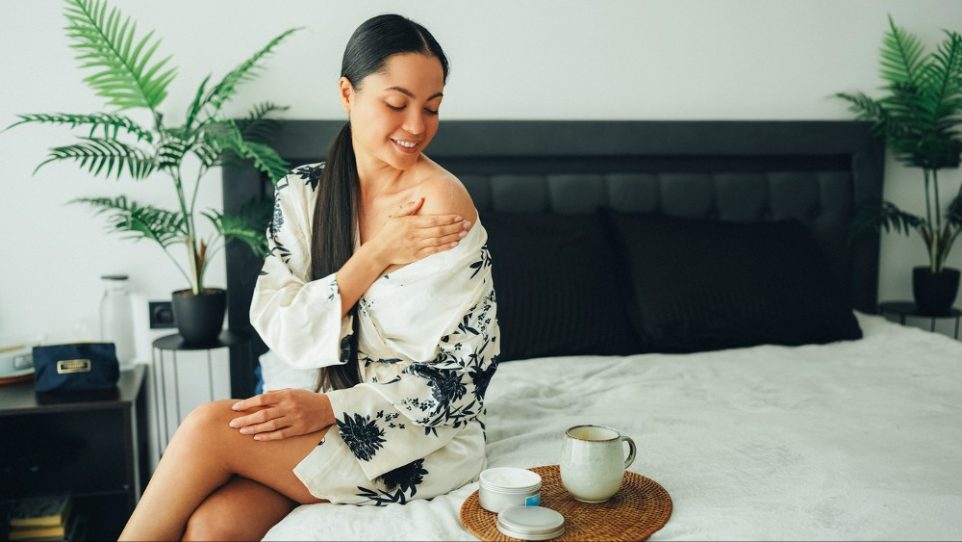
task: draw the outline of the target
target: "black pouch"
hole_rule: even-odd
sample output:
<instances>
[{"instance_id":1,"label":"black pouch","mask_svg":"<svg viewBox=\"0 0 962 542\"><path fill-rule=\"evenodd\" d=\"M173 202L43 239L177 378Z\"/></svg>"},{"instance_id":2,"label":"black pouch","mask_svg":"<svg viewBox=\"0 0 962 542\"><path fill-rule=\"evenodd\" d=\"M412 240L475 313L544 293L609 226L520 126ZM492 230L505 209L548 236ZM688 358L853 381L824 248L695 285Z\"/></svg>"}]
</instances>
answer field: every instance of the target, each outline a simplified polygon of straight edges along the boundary
<instances>
[{"instance_id":1,"label":"black pouch","mask_svg":"<svg viewBox=\"0 0 962 542\"><path fill-rule=\"evenodd\" d=\"M35 369L35 391L39 393L54 392L83 392L114 389L119 379L119 363L116 356L115 344L111 342L89 342L39 346L33 347L33 361Z\"/></svg>"}]
</instances>

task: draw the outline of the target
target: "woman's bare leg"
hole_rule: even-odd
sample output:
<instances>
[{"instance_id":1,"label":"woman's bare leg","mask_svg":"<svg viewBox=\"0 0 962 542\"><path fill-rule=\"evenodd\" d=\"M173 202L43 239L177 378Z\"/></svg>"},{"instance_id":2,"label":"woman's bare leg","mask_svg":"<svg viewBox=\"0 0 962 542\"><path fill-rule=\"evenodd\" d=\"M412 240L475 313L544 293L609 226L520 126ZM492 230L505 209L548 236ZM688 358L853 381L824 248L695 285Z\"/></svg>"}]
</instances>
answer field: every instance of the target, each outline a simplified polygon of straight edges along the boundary
<instances>
[{"instance_id":1,"label":"woman's bare leg","mask_svg":"<svg viewBox=\"0 0 962 542\"><path fill-rule=\"evenodd\" d=\"M183 538L190 541L213 540L223 541L246 540L261 540L269 529L291 512L299 503L260 483L243 477L234 476L225 484L216 490L201 503L188 520Z\"/></svg>"},{"instance_id":2,"label":"woman's bare leg","mask_svg":"<svg viewBox=\"0 0 962 542\"><path fill-rule=\"evenodd\" d=\"M229 407L238 400L228 399L203 404L189 414L175 432L140 500L119 539L124 540L180 540L190 516L206 498L236 475L256 481L299 503L326 502L311 495L292 470L320 441L327 429L312 433L272 441L255 441L251 435L244 435L228 425L231 420L257 411L234 412Z\"/></svg>"}]
</instances>

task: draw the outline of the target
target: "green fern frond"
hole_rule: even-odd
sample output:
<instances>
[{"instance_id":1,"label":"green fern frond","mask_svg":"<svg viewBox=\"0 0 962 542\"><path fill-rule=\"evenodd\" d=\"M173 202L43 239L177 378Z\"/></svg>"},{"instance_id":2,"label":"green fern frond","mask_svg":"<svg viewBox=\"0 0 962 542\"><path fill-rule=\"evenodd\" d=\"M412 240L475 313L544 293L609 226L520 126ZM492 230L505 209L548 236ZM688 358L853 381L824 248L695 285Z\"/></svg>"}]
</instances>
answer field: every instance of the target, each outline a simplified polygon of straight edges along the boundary
<instances>
[{"instance_id":1,"label":"green fern frond","mask_svg":"<svg viewBox=\"0 0 962 542\"><path fill-rule=\"evenodd\" d=\"M273 112L289 110L289 106L281 106L268 102L264 102L255 106L246 119L238 120L237 125L241 132L244 139L261 143L265 143L270 140L275 133L279 125L277 121L266 117Z\"/></svg>"},{"instance_id":2,"label":"green fern frond","mask_svg":"<svg viewBox=\"0 0 962 542\"><path fill-rule=\"evenodd\" d=\"M286 175L289 170L289 164L270 146L259 142L246 140L236 122L232 120L227 120L208 124L205 130L205 142L209 155L217 155L217 163L223 163L234 162L238 159L251 162L254 167L266 174L270 180L275 181ZM197 154L203 161L207 155Z\"/></svg>"},{"instance_id":3,"label":"green fern frond","mask_svg":"<svg viewBox=\"0 0 962 542\"><path fill-rule=\"evenodd\" d=\"M922 218L902 210L888 200L876 203L863 203L857 210L850 229L849 238L849 243L853 243L858 237L870 233L894 230L908 235L912 230L925 226L927 222Z\"/></svg>"},{"instance_id":4,"label":"green fern frond","mask_svg":"<svg viewBox=\"0 0 962 542\"><path fill-rule=\"evenodd\" d=\"M209 219L214 227L224 238L226 242L233 239L240 241L249 246L254 253L260 257L266 257L269 250L265 233L273 208L270 201L263 202L251 201L242 206L239 213L235 215L228 214L212 209L202 214Z\"/></svg>"},{"instance_id":5,"label":"green fern frond","mask_svg":"<svg viewBox=\"0 0 962 542\"><path fill-rule=\"evenodd\" d=\"M956 114L962 107L962 35L946 30L947 39L941 43L931 57L931 61L925 64L921 71L921 79L924 85L925 95L924 105L929 114L929 118L933 128L943 132L962 121Z\"/></svg>"},{"instance_id":6,"label":"green fern frond","mask_svg":"<svg viewBox=\"0 0 962 542\"><path fill-rule=\"evenodd\" d=\"M112 233L127 234L124 238L137 241L143 239L153 240L165 248L172 244L180 242L187 233L185 221L181 214L127 200L125 196L121 195L113 199L105 197L99 198L77 198L67 203L86 203L96 208L95 214L110 213L109 223Z\"/></svg>"},{"instance_id":7,"label":"green fern frond","mask_svg":"<svg viewBox=\"0 0 962 542\"><path fill-rule=\"evenodd\" d=\"M77 58L83 62L82 67L99 70L83 80L99 95L108 99L108 103L121 109L143 107L155 110L167 94L167 86L175 76L176 68L171 68L161 72L171 57L167 57L149 67L148 64L160 44L160 39L151 43L153 31L135 44L136 24L128 17L121 22L121 15L117 8L112 8L108 15L106 2L99 0L66 0L65 15L69 22L66 28L68 36L75 41L71 46L79 51Z\"/></svg>"},{"instance_id":8,"label":"green fern frond","mask_svg":"<svg viewBox=\"0 0 962 542\"><path fill-rule=\"evenodd\" d=\"M873 122L872 128L873 132L876 136L882 136L886 134L889 119L888 113L883 104L861 92L854 94L839 92L834 95L849 102L848 110L856 114L856 120L865 120Z\"/></svg>"},{"instance_id":9,"label":"green fern frond","mask_svg":"<svg viewBox=\"0 0 962 542\"><path fill-rule=\"evenodd\" d=\"M79 161L81 168L85 167L91 174L98 175L106 165L107 169L105 176L109 178L113 172L118 179L126 164L129 174L136 179L146 178L155 168L155 162L141 150L118 141L100 138L82 137L83 143L52 148L47 158L35 168L34 173L47 163L59 160L70 160Z\"/></svg>"},{"instance_id":10,"label":"green fern frond","mask_svg":"<svg viewBox=\"0 0 962 542\"><path fill-rule=\"evenodd\" d=\"M896 26L889 15L889 29L885 34L881 56L881 70L883 78L887 80L887 95L875 100L861 93L853 94L837 93L836 96L848 100L851 105L850 110L856 112L859 120L871 120L874 134L883 134L897 160L908 165L932 170L957 166L962 148L962 134L956 129L962 122L962 55L962 38L956 33L945 30L948 37L934 54L923 58L924 52L921 42L914 36Z\"/></svg>"},{"instance_id":11,"label":"green fern frond","mask_svg":"<svg viewBox=\"0 0 962 542\"><path fill-rule=\"evenodd\" d=\"M887 233L891 230L909 235L912 230L921 227L927 223L924 219L916 215L901 210L894 204L888 201L884 201L879 211L878 218L878 226Z\"/></svg>"},{"instance_id":12,"label":"green fern frond","mask_svg":"<svg viewBox=\"0 0 962 542\"><path fill-rule=\"evenodd\" d=\"M246 158L252 161L255 167L267 175L270 180L275 183L286 175L289 171L289 163L279 155L276 150L269 146L261 143L241 140L244 144L239 153L242 158Z\"/></svg>"},{"instance_id":13,"label":"green fern frond","mask_svg":"<svg viewBox=\"0 0 962 542\"><path fill-rule=\"evenodd\" d=\"M222 149L212 146L207 142L203 142L193 147L192 151L198 158L205 169L209 169L217 166L221 164Z\"/></svg>"},{"instance_id":14,"label":"green fern frond","mask_svg":"<svg viewBox=\"0 0 962 542\"><path fill-rule=\"evenodd\" d=\"M117 138L121 129L134 136L140 141L153 142L153 135L128 117L111 113L80 114L54 113L52 114L21 114L17 115L21 120L12 124L2 131L4 132L18 125L29 123L66 124L72 128L83 125L91 125L89 136L93 137L98 129L101 129L105 138Z\"/></svg>"},{"instance_id":15,"label":"green fern frond","mask_svg":"<svg viewBox=\"0 0 962 542\"><path fill-rule=\"evenodd\" d=\"M289 36L303 27L289 29L271 40L267 45L228 74L212 88L204 99L202 104L210 104L213 108L213 112L218 111L236 92L236 88L239 84L256 78L259 67L258 62L270 53L278 45Z\"/></svg>"},{"instance_id":16,"label":"green fern frond","mask_svg":"<svg viewBox=\"0 0 962 542\"><path fill-rule=\"evenodd\" d=\"M277 111L285 111L289 109L289 106L282 106L269 102L264 102L256 105L249 114L247 120L254 121L262 119L271 113Z\"/></svg>"},{"instance_id":17,"label":"green fern frond","mask_svg":"<svg viewBox=\"0 0 962 542\"><path fill-rule=\"evenodd\" d=\"M178 169L183 160L184 156L190 151L191 147L188 142L176 137L169 137L159 148L156 155L157 167L160 169Z\"/></svg>"},{"instance_id":18,"label":"green fern frond","mask_svg":"<svg viewBox=\"0 0 962 542\"><path fill-rule=\"evenodd\" d=\"M192 150L199 159L205 168L209 168L219 166L225 164L225 148L229 147L227 141L230 137L231 127L224 121L210 120L201 125L200 132L199 142Z\"/></svg>"},{"instance_id":19,"label":"green fern frond","mask_svg":"<svg viewBox=\"0 0 962 542\"><path fill-rule=\"evenodd\" d=\"M191 103L188 109L184 126L185 130L191 130L204 104L204 98L206 91L206 86L212 76L209 73L200 84L194 98Z\"/></svg>"},{"instance_id":20,"label":"green fern frond","mask_svg":"<svg viewBox=\"0 0 962 542\"><path fill-rule=\"evenodd\" d=\"M889 14L889 31L884 35L881 56L882 60L880 74L882 78L894 83L908 83L918 86L921 66L921 59L923 52L922 44L916 36L896 26L891 16Z\"/></svg>"},{"instance_id":21,"label":"green fern frond","mask_svg":"<svg viewBox=\"0 0 962 542\"><path fill-rule=\"evenodd\" d=\"M946 223L951 224L957 228L962 230L962 190L960 190L949 204L946 215Z\"/></svg>"}]
</instances>

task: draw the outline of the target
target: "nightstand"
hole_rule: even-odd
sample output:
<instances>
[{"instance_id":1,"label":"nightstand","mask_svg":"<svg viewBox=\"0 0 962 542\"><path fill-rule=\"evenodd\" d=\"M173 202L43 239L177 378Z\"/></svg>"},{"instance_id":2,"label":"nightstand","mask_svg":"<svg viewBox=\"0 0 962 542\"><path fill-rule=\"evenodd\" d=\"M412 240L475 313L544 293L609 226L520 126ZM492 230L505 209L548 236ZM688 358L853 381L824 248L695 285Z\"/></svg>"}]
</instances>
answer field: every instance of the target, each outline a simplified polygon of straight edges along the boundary
<instances>
[{"instance_id":1,"label":"nightstand","mask_svg":"<svg viewBox=\"0 0 962 542\"><path fill-rule=\"evenodd\" d=\"M907 317L921 318L930 320L930 331L934 332L936 320L940 319L951 318L955 320L954 335L955 340L959 338L960 324L960 318L962 318L962 310L954 307L946 314L934 315L922 313L918 309L915 303L907 301L894 301L890 302L884 302L879 304L879 315L893 314L899 317L899 324L905 325Z\"/></svg>"},{"instance_id":2,"label":"nightstand","mask_svg":"<svg viewBox=\"0 0 962 542\"><path fill-rule=\"evenodd\" d=\"M0 499L13 499L65 492L73 495L75 510L87 518L86 538L94 540L116 540L138 501L146 483L142 476L149 472L148 460L146 394L143 388L146 366L137 364L121 371L116 392L112 398L93 398L83 395L37 397L32 381L0 386L0 432L3 436L3 444L0 448Z\"/></svg>"}]
</instances>

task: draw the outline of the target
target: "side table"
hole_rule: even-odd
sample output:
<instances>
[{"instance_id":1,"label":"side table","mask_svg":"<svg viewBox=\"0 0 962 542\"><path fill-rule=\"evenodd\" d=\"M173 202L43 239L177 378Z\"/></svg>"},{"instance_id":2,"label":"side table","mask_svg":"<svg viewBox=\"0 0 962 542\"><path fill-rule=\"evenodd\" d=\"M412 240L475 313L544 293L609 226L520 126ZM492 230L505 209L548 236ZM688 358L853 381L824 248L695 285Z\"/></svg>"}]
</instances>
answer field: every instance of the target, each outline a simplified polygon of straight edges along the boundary
<instances>
[{"instance_id":1,"label":"side table","mask_svg":"<svg viewBox=\"0 0 962 542\"><path fill-rule=\"evenodd\" d=\"M232 348L245 345L249 350L251 346L250 335L230 330L224 330L214 342L203 344L187 343L180 334L176 333L155 339L152 344L152 365L159 369L159 374L155 374L154 383L156 418L158 433L158 458L161 457L169 442L170 432L170 427L167 415L168 410L164 369L166 357L172 359L176 415L175 428L181 422L179 383L177 372L177 352L182 351L206 351L209 395L209 400L214 401L212 366L212 350L220 348ZM170 356L165 356L165 352L169 352ZM163 425L161 425L161 416L163 416Z\"/></svg>"},{"instance_id":2,"label":"side table","mask_svg":"<svg viewBox=\"0 0 962 542\"><path fill-rule=\"evenodd\" d=\"M149 478L147 405L145 383L146 364L135 364L122 369L113 398L91 398L91 394L64 394L39 396L35 391L33 380L0 386L0 432L3 436L0 446L0 500L12 500L61 493L71 493L76 513L87 520L85 540L116 540L134 509Z\"/></svg>"},{"instance_id":3,"label":"side table","mask_svg":"<svg viewBox=\"0 0 962 542\"><path fill-rule=\"evenodd\" d=\"M905 325L907 317L914 317L928 319L930 320L930 331L935 332L935 323L937 319L953 318L955 321L954 336L955 340L959 338L960 324L960 318L962 318L962 310L952 307L948 313L935 315L924 313L920 311L914 302L906 301L892 301L879 303L879 315L893 314L899 317L899 321L901 325Z\"/></svg>"}]
</instances>

